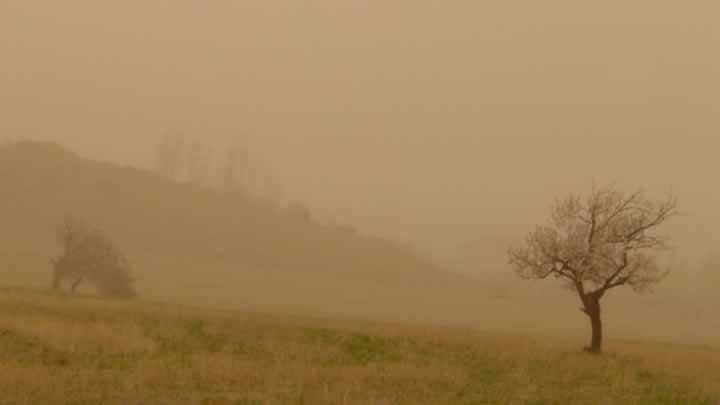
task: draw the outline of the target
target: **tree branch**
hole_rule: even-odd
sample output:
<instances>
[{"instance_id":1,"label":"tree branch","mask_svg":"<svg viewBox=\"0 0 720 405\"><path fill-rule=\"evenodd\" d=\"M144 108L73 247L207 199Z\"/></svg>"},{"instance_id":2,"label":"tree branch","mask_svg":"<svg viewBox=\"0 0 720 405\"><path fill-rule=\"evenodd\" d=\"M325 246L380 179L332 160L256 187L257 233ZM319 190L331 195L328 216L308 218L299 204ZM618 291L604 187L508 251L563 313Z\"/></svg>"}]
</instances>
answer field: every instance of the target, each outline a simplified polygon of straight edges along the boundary
<instances>
[{"instance_id":1,"label":"tree branch","mask_svg":"<svg viewBox=\"0 0 720 405\"><path fill-rule=\"evenodd\" d=\"M599 291L605 291L616 286L624 284L627 280L627 277L617 279L618 280L626 279L621 283L617 285L616 278L628 267L629 263L628 253L626 249L623 253L623 261L621 265L617 268L605 282Z\"/></svg>"}]
</instances>

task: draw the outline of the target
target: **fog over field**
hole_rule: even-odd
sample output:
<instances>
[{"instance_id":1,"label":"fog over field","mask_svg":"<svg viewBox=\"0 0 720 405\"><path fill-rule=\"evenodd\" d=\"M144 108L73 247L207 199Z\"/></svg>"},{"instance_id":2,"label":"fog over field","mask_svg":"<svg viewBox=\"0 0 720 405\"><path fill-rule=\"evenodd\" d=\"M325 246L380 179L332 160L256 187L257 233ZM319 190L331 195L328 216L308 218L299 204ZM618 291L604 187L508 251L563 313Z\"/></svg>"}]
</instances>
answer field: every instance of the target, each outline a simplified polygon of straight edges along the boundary
<instances>
[{"instance_id":1,"label":"fog over field","mask_svg":"<svg viewBox=\"0 0 720 405\"><path fill-rule=\"evenodd\" d=\"M553 0L540 2L365 0L123 1L119 2L4 0L0 1L0 137L61 142L82 157L156 170L156 146L166 130L175 129L220 151L236 136L247 142L248 158L243 180L252 196L277 205L304 204L319 223L350 224L362 233L402 242L445 271L463 274L478 282L477 294L445 288L433 293L432 281L405 287L401 281L371 290L347 280L341 288L331 273L241 273L216 280L204 290L191 290L193 277L174 274L175 292L147 287L148 297L226 307L281 311L327 309L332 315L381 320L463 323L490 329L511 329L544 333L584 333L586 326L576 297L553 281L521 281L507 264L507 248L522 242L525 234L548 219L554 199L610 183L627 192L641 187L654 197L675 194L680 213L661 230L672 238L674 250L664 263L674 271L650 294L635 295L628 289L613 291L605 301L609 335L708 342L720 338L720 322L711 309L720 305L716 289L720 282L720 118L720 3L709 1L608 1L597 3ZM354 297L336 307L313 293L293 295L289 286L272 290L274 282L336 291L326 297ZM0 283L41 285L44 268L27 274L2 272ZM245 288L240 298L233 288Z\"/></svg>"}]
</instances>

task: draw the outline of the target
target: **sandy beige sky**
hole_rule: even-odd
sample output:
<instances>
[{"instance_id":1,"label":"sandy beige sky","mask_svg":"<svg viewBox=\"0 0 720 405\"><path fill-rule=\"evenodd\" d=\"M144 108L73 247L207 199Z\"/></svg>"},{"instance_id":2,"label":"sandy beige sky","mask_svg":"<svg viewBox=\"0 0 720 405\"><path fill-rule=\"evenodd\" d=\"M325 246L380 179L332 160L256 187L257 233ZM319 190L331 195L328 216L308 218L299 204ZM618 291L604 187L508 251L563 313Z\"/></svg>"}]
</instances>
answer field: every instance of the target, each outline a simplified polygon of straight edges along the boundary
<instances>
[{"instance_id":1,"label":"sandy beige sky","mask_svg":"<svg viewBox=\"0 0 720 405\"><path fill-rule=\"evenodd\" d=\"M219 138L238 133L256 136L261 163L284 198L307 201L322 217L354 222L363 229L446 249L473 238L495 233L511 239L544 217L553 196L588 187L591 180L677 192L687 216L675 225L681 246L706 251L720 243L713 231L720 224L716 150L720 144L720 22L720 6L714 1L610 1L594 3L573 1L408 1L130 0L121 2L1 0L0 9L0 134L65 140L95 156L147 165L151 138L169 127L179 127L193 135Z\"/></svg>"}]
</instances>

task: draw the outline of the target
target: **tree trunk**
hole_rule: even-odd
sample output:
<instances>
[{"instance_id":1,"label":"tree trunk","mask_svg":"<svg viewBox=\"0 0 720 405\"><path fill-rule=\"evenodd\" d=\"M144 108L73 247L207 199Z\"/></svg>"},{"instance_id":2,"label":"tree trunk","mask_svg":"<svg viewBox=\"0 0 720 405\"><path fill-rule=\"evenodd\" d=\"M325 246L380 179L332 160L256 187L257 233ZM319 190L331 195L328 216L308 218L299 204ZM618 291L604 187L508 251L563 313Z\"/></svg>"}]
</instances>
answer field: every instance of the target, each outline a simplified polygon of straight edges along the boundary
<instances>
[{"instance_id":1,"label":"tree trunk","mask_svg":"<svg viewBox=\"0 0 720 405\"><path fill-rule=\"evenodd\" d=\"M592 293L583 297L584 311L588 316L590 318L592 331L590 346L585 349L591 353L598 354L602 352L602 323L600 306L599 297Z\"/></svg>"},{"instance_id":2,"label":"tree trunk","mask_svg":"<svg viewBox=\"0 0 720 405\"><path fill-rule=\"evenodd\" d=\"M588 350L592 353L600 354L602 350L602 322L600 314L599 308L598 306L598 311L590 316L591 322L592 333L591 344Z\"/></svg>"}]
</instances>

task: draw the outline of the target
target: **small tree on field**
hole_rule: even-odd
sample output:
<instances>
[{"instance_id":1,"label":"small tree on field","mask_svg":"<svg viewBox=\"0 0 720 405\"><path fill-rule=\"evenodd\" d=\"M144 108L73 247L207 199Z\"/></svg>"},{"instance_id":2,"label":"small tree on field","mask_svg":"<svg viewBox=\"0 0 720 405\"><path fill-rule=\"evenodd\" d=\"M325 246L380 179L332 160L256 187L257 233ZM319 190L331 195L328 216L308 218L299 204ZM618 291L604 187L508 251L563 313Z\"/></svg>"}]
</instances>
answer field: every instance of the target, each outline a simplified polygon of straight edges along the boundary
<instances>
[{"instance_id":1,"label":"small tree on field","mask_svg":"<svg viewBox=\"0 0 720 405\"><path fill-rule=\"evenodd\" d=\"M52 260L53 270L53 289L60 289L65 282L69 283L72 292L82 283L87 282L93 285L103 294L115 297L128 298L136 295L130 273L130 266L125 256L121 253L107 236L101 232L91 228L79 219L72 217L66 217L58 227L58 235L62 248L62 255L57 259Z\"/></svg>"},{"instance_id":2,"label":"small tree on field","mask_svg":"<svg viewBox=\"0 0 720 405\"><path fill-rule=\"evenodd\" d=\"M661 201L651 201L642 191L626 194L609 187L599 190L595 189L585 197L573 195L557 201L552 210L551 221L548 226L538 226L527 235L524 246L509 249L509 260L521 277L528 279L544 279L551 276L562 279L568 287L577 293L582 304L581 310L590 318L592 330L591 345L586 349L594 354L602 351L602 325L600 301L608 290L627 285L637 291L644 290L663 279L667 272L660 268L655 253L668 247L668 238L656 233L656 229L676 214L676 200L672 195Z\"/></svg>"}]
</instances>

